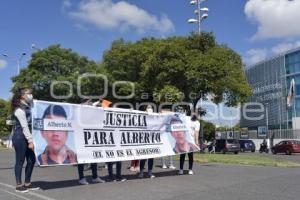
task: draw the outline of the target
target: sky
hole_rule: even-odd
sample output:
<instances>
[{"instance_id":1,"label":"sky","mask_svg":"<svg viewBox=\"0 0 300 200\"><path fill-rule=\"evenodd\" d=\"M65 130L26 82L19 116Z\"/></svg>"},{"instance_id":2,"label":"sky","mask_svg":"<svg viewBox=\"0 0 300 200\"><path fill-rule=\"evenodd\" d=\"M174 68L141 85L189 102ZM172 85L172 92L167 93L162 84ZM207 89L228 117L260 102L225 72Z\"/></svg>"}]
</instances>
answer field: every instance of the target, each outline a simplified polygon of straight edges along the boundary
<instances>
[{"instance_id":1,"label":"sky","mask_svg":"<svg viewBox=\"0 0 300 200\"><path fill-rule=\"evenodd\" d=\"M58 44L65 48L70 48L82 55L86 56L90 59L100 62L104 51L110 48L111 42L122 37L126 40L135 41L145 37L151 37L164 38L176 35L184 36L189 35L191 31L197 31L197 25L187 23L187 19L195 17L195 6L190 5L189 0L64 0L0 0L0 54L6 54L8 57L0 56L0 98L9 99L12 85L10 78L17 74L17 61L23 52L27 52L20 62L21 68L25 68L30 60L30 55L38 49L46 48L51 45ZM203 31L213 32L218 42L226 45L233 49L242 56L244 63L248 66L287 50L300 46L300 28L299 24L300 14L300 0L207 0L200 5L209 8L209 17L202 22L201 27ZM33 43L36 49L31 49Z\"/></svg>"}]
</instances>

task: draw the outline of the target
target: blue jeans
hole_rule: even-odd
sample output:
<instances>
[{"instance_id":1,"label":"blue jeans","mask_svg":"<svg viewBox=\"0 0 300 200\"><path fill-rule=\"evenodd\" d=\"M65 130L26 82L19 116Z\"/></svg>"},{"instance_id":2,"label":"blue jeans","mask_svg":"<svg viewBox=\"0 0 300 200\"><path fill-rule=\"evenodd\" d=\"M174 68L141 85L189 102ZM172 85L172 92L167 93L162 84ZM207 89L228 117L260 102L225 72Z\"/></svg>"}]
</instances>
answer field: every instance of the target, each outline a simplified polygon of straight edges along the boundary
<instances>
[{"instance_id":1,"label":"blue jeans","mask_svg":"<svg viewBox=\"0 0 300 200\"><path fill-rule=\"evenodd\" d=\"M92 174L92 178L95 179L98 177L97 168L97 163L92 163L91 166ZM84 178L84 172L83 174L84 168L84 164L79 164L77 165L78 169L79 178L80 180Z\"/></svg>"},{"instance_id":2,"label":"blue jeans","mask_svg":"<svg viewBox=\"0 0 300 200\"><path fill-rule=\"evenodd\" d=\"M30 183L31 181L32 172L36 161L35 156L33 150L28 148L28 143L25 137L22 133L15 133L12 138L12 142L15 150L15 169L14 167L16 181L17 185L21 185L22 183L22 170L25 159L26 159L25 176L25 183Z\"/></svg>"},{"instance_id":3,"label":"blue jeans","mask_svg":"<svg viewBox=\"0 0 300 200\"><path fill-rule=\"evenodd\" d=\"M168 156L169 160L169 161L168 165L167 165L166 161L166 157L161 157L161 162L163 167L165 165L168 166L173 166L173 156Z\"/></svg>"},{"instance_id":4,"label":"blue jeans","mask_svg":"<svg viewBox=\"0 0 300 200\"><path fill-rule=\"evenodd\" d=\"M113 177L113 164L116 163L116 177L119 178L121 177L121 169L122 165L120 161L116 162L111 162L107 163L108 169L108 173L110 177Z\"/></svg>"},{"instance_id":5,"label":"blue jeans","mask_svg":"<svg viewBox=\"0 0 300 200\"><path fill-rule=\"evenodd\" d=\"M150 159L148 159L148 172L151 171L152 171L154 162L154 159L152 158ZM145 158L144 160L140 160L140 171L142 172L144 169L145 164L146 160Z\"/></svg>"}]
</instances>

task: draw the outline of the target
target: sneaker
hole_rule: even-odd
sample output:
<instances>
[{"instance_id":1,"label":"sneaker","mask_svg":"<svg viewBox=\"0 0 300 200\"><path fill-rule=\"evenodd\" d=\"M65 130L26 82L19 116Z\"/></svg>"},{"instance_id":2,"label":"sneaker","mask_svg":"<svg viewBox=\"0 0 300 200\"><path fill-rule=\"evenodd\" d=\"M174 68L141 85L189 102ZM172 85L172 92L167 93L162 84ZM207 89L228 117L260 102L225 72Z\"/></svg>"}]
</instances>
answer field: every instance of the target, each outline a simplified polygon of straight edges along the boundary
<instances>
[{"instance_id":1,"label":"sneaker","mask_svg":"<svg viewBox=\"0 0 300 200\"><path fill-rule=\"evenodd\" d=\"M173 165L170 165L169 168L171 169L175 169L177 168Z\"/></svg>"},{"instance_id":2,"label":"sneaker","mask_svg":"<svg viewBox=\"0 0 300 200\"><path fill-rule=\"evenodd\" d=\"M135 166L134 168L133 166L128 169L133 172L135 171Z\"/></svg>"},{"instance_id":3,"label":"sneaker","mask_svg":"<svg viewBox=\"0 0 300 200\"><path fill-rule=\"evenodd\" d=\"M79 182L78 180L79 184L84 185L88 185L89 183L85 180L87 179L83 178L79 180Z\"/></svg>"},{"instance_id":4,"label":"sneaker","mask_svg":"<svg viewBox=\"0 0 300 200\"><path fill-rule=\"evenodd\" d=\"M117 176L116 181L123 182L127 180L127 179L121 176L119 177L118 178Z\"/></svg>"},{"instance_id":5,"label":"sneaker","mask_svg":"<svg viewBox=\"0 0 300 200\"><path fill-rule=\"evenodd\" d=\"M144 173L142 172L140 172L138 176L138 178L143 178L144 177Z\"/></svg>"},{"instance_id":6,"label":"sneaker","mask_svg":"<svg viewBox=\"0 0 300 200\"><path fill-rule=\"evenodd\" d=\"M167 165L166 167L165 163L162 167L163 169L167 169Z\"/></svg>"},{"instance_id":7,"label":"sneaker","mask_svg":"<svg viewBox=\"0 0 300 200\"><path fill-rule=\"evenodd\" d=\"M138 167L136 167L135 170L135 172L140 172L140 168Z\"/></svg>"},{"instance_id":8,"label":"sneaker","mask_svg":"<svg viewBox=\"0 0 300 200\"><path fill-rule=\"evenodd\" d=\"M23 193L27 193L29 191L24 185L22 186L16 187L15 191L18 192Z\"/></svg>"},{"instance_id":9,"label":"sneaker","mask_svg":"<svg viewBox=\"0 0 300 200\"><path fill-rule=\"evenodd\" d=\"M194 174L192 170L189 170L188 173L189 175L193 175Z\"/></svg>"},{"instance_id":10,"label":"sneaker","mask_svg":"<svg viewBox=\"0 0 300 200\"><path fill-rule=\"evenodd\" d=\"M105 181L99 177L98 177L94 179L92 179L93 184L94 183L105 183Z\"/></svg>"},{"instance_id":11,"label":"sneaker","mask_svg":"<svg viewBox=\"0 0 300 200\"><path fill-rule=\"evenodd\" d=\"M178 174L181 175L183 175L183 171L184 170L180 169Z\"/></svg>"},{"instance_id":12,"label":"sneaker","mask_svg":"<svg viewBox=\"0 0 300 200\"><path fill-rule=\"evenodd\" d=\"M115 176L111 176L109 174L105 180L107 182L112 182L116 181L114 177Z\"/></svg>"},{"instance_id":13,"label":"sneaker","mask_svg":"<svg viewBox=\"0 0 300 200\"><path fill-rule=\"evenodd\" d=\"M40 187L33 185L35 184L31 184L29 185L25 185L25 187L29 190L34 191L35 190L39 190L40 188Z\"/></svg>"},{"instance_id":14,"label":"sneaker","mask_svg":"<svg viewBox=\"0 0 300 200\"><path fill-rule=\"evenodd\" d=\"M154 177L155 179L155 174L154 176L151 172L151 174L149 174L149 178L153 179Z\"/></svg>"}]
</instances>

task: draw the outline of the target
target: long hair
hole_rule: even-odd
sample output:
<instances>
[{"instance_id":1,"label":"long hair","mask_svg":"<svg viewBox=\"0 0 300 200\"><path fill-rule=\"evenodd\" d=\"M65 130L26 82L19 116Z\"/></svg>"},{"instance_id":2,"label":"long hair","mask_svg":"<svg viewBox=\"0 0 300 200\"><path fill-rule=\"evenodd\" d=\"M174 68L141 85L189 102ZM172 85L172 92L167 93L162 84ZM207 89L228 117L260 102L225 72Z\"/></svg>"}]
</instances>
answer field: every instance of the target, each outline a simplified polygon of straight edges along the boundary
<instances>
[{"instance_id":1,"label":"long hair","mask_svg":"<svg viewBox=\"0 0 300 200\"><path fill-rule=\"evenodd\" d=\"M65 109L60 105L54 105L52 104L48 106L44 112L42 119L43 117L43 119L47 117L48 116L52 115L59 116L66 118L67 118L67 115Z\"/></svg>"},{"instance_id":2,"label":"long hair","mask_svg":"<svg viewBox=\"0 0 300 200\"><path fill-rule=\"evenodd\" d=\"M11 101L12 108L12 112L13 112L18 108L20 107L21 103L21 98L25 93L27 91L31 89L28 88L20 88L15 91Z\"/></svg>"}]
</instances>

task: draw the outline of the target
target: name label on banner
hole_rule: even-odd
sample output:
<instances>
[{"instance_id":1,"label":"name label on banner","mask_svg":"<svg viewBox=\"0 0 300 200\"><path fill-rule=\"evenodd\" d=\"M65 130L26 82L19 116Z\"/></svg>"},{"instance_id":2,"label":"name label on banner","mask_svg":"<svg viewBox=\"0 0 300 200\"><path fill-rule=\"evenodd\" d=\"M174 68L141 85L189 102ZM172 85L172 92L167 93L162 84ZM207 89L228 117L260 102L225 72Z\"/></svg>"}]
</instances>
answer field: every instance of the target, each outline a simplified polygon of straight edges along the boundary
<instances>
[{"instance_id":1,"label":"name label on banner","mask_svg":"<svg viewBox=\"0 0 300 200\"><path fill-rule=\"evenodd\" d=\"M65 131L69 131L73 130L73 124L72 124L73 122L69 120L55 119L44 119L44 130L56 130Z\"/></svg>"},{"instance_id":2,"label":"name label on banner","mask_svg":"<svg viewBox=\"0 0 300 200\"><path fill-rule=\"evenodd\" d=\"M182 124L172 124L171 127L171 131L187 131L188 130L186 125Z\"/></svg>"}]
</instances>

